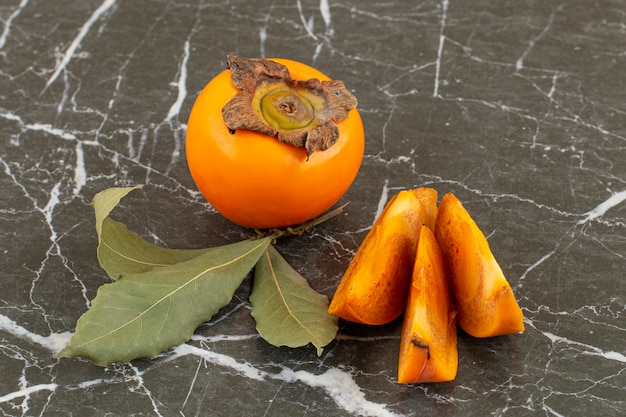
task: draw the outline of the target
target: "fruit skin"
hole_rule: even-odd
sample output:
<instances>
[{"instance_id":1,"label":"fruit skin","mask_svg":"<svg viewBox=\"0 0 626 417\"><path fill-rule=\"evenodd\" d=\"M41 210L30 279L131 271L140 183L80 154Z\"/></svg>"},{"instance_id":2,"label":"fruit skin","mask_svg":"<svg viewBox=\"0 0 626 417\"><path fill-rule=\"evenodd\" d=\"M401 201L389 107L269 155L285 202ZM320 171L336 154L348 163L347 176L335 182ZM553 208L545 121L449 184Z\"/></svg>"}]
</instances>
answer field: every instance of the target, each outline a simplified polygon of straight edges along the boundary
<instances>
[{"instance_id":1,"label":"fruit skin","mask_svg":"<svg viewBox=\"0 0 626 417\"><path fill-rule=\"evenodd\" d=\"M456 308L458 312L457 321L461 328L472 336L482 338L520 332L524 331L523 314L516 300L512 290L490 248L487 239L458 199L453 194L449 193L443 197L438 209L435 228L435 236L442 250L449 275Z\"/></svg>"},{"instance_id":2,"label":"fruit skin","mask_svg":"<svg viewBox=\"0 0 626 417\"><path fill-rule=\"evenodd\" d=\"M438 382L452 381L456 376L458 367L457 332L456 325L456 312L453 307L442 253L431 229L422 225L401 334L398 367L398 384L411 383Z\"/></svg>"},{"instance_id":3,"label":"fruit skin","mask_svg":"<svg viewBox=\"0 0 626 417\"><path fill-rule=\"evenodd\" d=\"M189 169L196 185L210 204L226 218L241 226L260 229L284 227L299 224L317 216L327 210L343 196L354 180L360 167L364 150L364 132L361 118L357 109L352 109L347 118L338 122L339 138L329 149L313 152L307 160L307 151L263 134L241 129L232 134L224 123L221 108L240 91L232 84L230 70L225 70L208 83L197 98L189 118L186 137L186 152ZM291 60L271 59L288 67L292 78L302 80L316 78L322 81L330 79L314 68Z\"/></svg>"},{"instance_id":4,"label":"fruit skin","mask_svg":"<svg viewBox=\"0 0 626 417\"><path fill-rule=\"evenodd\" d=\"M329 313L349 321L366 324L384 324L392 321L401 315L404 310L410 280L421 226L426 225L433 228L437 209L437 192L429 187L402 191L392 197L360 246L340 282L329 307Z\"/></svg>"}]
</instances>

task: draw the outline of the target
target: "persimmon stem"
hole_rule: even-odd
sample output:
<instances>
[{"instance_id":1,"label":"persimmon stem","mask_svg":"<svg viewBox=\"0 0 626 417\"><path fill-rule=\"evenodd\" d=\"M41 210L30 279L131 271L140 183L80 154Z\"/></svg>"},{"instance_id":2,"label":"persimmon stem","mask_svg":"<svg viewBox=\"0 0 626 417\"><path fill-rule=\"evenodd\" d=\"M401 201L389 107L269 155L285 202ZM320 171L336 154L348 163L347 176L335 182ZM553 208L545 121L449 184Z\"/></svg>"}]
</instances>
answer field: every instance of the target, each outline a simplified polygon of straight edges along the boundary
<instances>
[{"instance_id":1,"label":"persimmon stem","mask_svg":"<svg viewBox=\"0 0 626 417\"><path fill-rule=\"evenodd\" d=\"M309 221L296 226L290 227L283 229L270 229L266 231L255 229L255 235L242 234L242 237L249 239L258 239L270 236L272 236L274 241L280 238L295 235L299 236L310 231L318 225L338 215L343 212L343 209L350 203L346 203L317 217Z\"/></svg>"},{"instance_id":2,"label":"persimmon stem","mask_svg":"<svg viewBox=\"0 0 626 417\"><path fill-rule=\"evenodd\" d=\"M348 117L349 112L359 104L355 96L347 89L342 81L336 80L321 81L315 77L305 80L292 79L287 66L271 60L258 58L246 58L230 55L227 58L233 84L240 91L221 109L225 124L231 132L241 128L276 137L281 141L307 150L307 157L317 150L326 150L339 139L339 130L336 123Z\"/></svg>"}]
</instances>

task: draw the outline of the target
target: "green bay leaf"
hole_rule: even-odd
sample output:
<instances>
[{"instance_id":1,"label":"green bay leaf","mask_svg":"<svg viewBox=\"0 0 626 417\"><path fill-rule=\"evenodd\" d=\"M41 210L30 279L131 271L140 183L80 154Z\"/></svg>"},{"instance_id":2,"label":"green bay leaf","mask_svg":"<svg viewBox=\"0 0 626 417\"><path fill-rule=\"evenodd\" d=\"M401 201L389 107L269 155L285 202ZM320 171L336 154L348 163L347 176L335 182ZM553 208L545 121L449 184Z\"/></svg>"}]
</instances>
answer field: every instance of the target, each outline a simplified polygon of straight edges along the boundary
<instances>
[{"instance_id":1,"label":"green bay leaf","mask_svg":"<svg viewBox=\"0 0 626 417\"><path fill-rule=\"evenodd\" d=\"M78 321L75 333L66 347L58 353L57 357L86 357L100 366L116 362L125 363L137 358L153 358L169 348L180 344L190 339L198 325L209 320L221 308L229 303L235 291L268 247L272 237L243 241L238 243L207 249L205 253L188 260L138 273L125 275L123 279L101 286L90 308Z\"/></svg>"},{"instance_id":2,"label":"green bay leaf","mask_svg":"<svg viewBox=\"0 0 626 417\"><path fill-rule=\"evenodd\" d=\"M98 239L97 257L101 266L113 280L117 280L128 274L139 273L189 260L205 253L207 249L170 249L161 247L148 242L128 229L127 226L110 218L109 214L127 194L141 186L121 188L110 188L97 193L92 202L96 219L96 228Z\"/></svg>"},{"instance_id":3,"label":"green bay leaf","mask_svg":"<svg viewBox=\"0 0 626 417\"><path fill-rule=\"evenodd\" d=\"M208 249L171 249L158 246L148 242L128 229L124 224L107 217L102 223L102 232L97 251L98 260L101 266L113 280L117 280L129 274L141 273L187 261L206 253Z\"/></svg>"},{"instance_id":4,"label":"green bay leaf","mask_svg":"<svg viewBox=\"0 0 626 417\"><path fill-rule=\"evenodd\" d=\"M118 205L122 198L132 191L142 187L142 185L130 187L114 187L106 189L97 193L92 200L92 204L94 208L96 220L96 231L100 239L102 232L102 223L109 215L112 210Z\"/></svg>"},{"instance_id":5,"label":"green bay leaf","mask_svg":"<svg viewBox=\"0 0 626 417\"><path fill-rule=\"evenodd\" d=\"M327 312L329 302L326 296L317 292L309 285L308 281L292 268L274 247L270 244L255 267L253 287L250 297L252 308L252 314L256 322L257 330L262 337L271 344L277 346L300 347L312 343L317 349L318 356L322 354L323 348L335 338L338 328L338 319Z\"/></svg>"}]
</instances>

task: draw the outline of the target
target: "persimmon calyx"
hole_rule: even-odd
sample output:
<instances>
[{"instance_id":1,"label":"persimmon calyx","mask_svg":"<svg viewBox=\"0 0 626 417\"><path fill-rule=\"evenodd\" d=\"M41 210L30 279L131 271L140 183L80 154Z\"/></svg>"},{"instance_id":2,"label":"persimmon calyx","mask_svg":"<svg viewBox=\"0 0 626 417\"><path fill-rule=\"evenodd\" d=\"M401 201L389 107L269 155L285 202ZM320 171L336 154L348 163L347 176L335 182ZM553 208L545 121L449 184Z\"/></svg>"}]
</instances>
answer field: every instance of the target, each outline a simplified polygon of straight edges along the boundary
<instances>
[{"instance_id":1,"label":"persimmon calyx","mask_svg":"<svg viewBox=\"0 0 626 417\"><path fill-rule=\"evenodd\" d=\"M239 129L251 130L271 136L276 136L280 141L306 148L309 157L314 151L327 149L335 143L340 135L336 122L345 119L350 111L357 106L357 98L347 90L343 82L338 80L324 81L312 78L305 81L292 79L287 67L271 60L258 58L245 58L229 55L227 59L233 83L241 91L223 107L222 113L226 126L232 131Z\"/></svg>"}]
</instances>

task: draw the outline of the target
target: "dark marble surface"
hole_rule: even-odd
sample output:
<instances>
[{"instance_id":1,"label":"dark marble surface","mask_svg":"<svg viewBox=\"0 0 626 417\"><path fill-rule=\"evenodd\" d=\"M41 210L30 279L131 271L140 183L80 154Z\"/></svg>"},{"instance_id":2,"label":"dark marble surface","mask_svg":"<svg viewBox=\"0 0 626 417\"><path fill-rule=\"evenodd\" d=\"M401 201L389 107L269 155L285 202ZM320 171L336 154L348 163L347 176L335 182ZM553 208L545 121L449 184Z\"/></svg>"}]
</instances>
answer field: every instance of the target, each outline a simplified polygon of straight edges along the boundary
<instances>
[{"instance_id":1,"label":"dark marble surface","mask_svg":"<svg viewBox=\"0 0 626 417\"><path fill-rule=\"evenodd\" d=\"M625 287L626 247L626 6L623 1L410 1L378 2L346 0L227 0L3 0L0 6L0 414L6 416L348 416L618 416L626 414ZM449 383L401 386L395 384L400 322L374 328L341 322L339 335L318 359L313 347L294 349L272 347L257 336L248 304L249 278L215 320L199 328L193 340L154 359L101 368L81 359L53 359L107 275L98 267L91 197L107 187L147 184L126 199L116 215L145 238L168 247L193 248L235 242L243 230L222 219L201 197L188 174L184 152L185 126L190 109L201 88L224 67L229 53L245 56L285 57L311 64L334 78L343 80L359 99L367 140L362 170L342 202L351 202L344 214L320 226L309 235L280 242L279 249L316 289L331 296L346 266L387 198L400 189L425 185L456 194L483 228L526 316L526 333L483 340L460 334L458 379Z\"/></svg>"}]
</instances>

